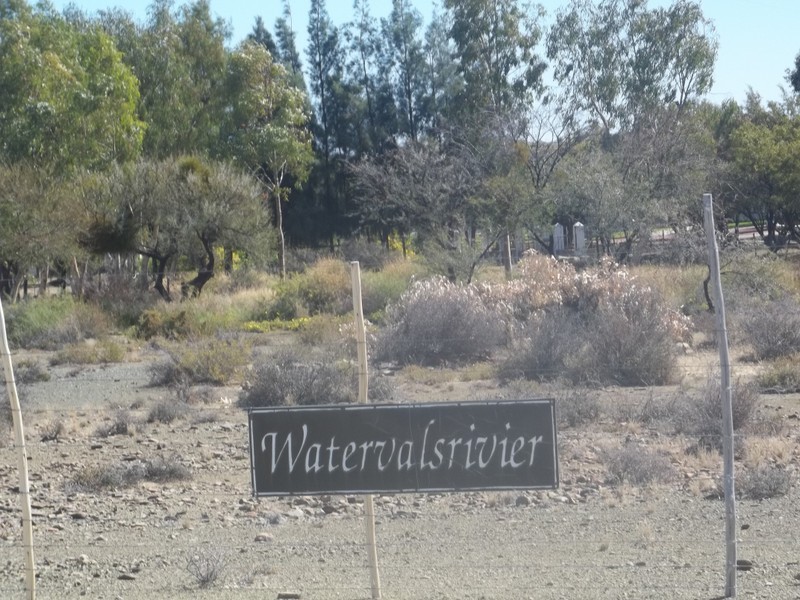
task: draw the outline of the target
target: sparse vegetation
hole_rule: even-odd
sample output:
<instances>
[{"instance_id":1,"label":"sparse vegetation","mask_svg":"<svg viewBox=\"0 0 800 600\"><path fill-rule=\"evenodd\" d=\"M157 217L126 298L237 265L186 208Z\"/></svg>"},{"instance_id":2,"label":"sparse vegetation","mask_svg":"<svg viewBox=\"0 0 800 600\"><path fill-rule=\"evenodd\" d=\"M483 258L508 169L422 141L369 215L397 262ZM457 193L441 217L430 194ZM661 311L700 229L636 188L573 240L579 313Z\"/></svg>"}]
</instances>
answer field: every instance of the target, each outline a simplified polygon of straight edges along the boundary
<instances>
[{"instance_id":1,"label":"sparse vegetation","mask_svg":"<svg viewBox=\"0 0 800 600\"><path fill-rule=\"evenodd\" d=\"M316 359L310 359L292 351L287 350L255 364L250 380L240 394L238 403L242 408L276 406L331 404L355 401L355 388L352 385L351 369L346 366L329 362L323 357Z\"/></svg>"},{"instance_id":2,"label":"sparse vegetation","mask_svg":"<svg viewBox=\"0 0 800 600\"><path fill-rule=\"evenodd\" d=\"M108 338L98 340L84 341L76 343L70 344L60 350L51 358L50 363L53 365L66 364L91 364L121 362L125 356L125 348L120 344Z\"/></svg>"},{"instance_id":3,"label":"sparse vegetation","mask_svg":"<svg viewBox=\"0 0 800 600\"><path fill-rule=\"evenodd\" d=\"M759 388L762 392L769 393L795 393L800 391L800 355L794 354L789 356L779 358L764 366L763 370L758 376L756 381Z\"/></svg>"},{"instance_id":4,"label":"sparse vegetation","mask_svg":"<svg viewBox=\"0 0 800 600\"><path fill-rule=\"evenodd\" d=\"M225 569L227 565L227 561L223 553L215 549L209 549L196 554L191 554L187 560L186 570L194 579L200 589L205 589L211 587L223 578Z\"/></svg>"},{"instance_id":5,"label":"sparse vegetation","mask_svg":"<svg viewBox=\"0 0 800 600\"><path fill-rule=\"evenodd\" d=\"M159 402L150 409L147 416L147 423L157 423L169 424L176 420L184 417L189 412L189 408L187 404L183 402L175 400L165 400Z\"/></svg>"},{"instance_id":6,"label":"sparse vegetation","mask_svg":"<svg viewBox=\"0 0 800 600\"><path fill-rule=\"evenodd\" d=\"M217 385L222 385L235 381L250 362L252 353L252 342L240 336L228 335L163 346L169 357L151 366L151 385L178 385L207 383Z\"/></svg>"},{"instance_id":7,"label":"sparse vegetation","mask_svg":"<svg viewBox=\"0 0 800 600\"><path fill-rule=\"evenodd\" d=\"M131 413L125 410L121 410L116 412L113 418L110 422L101 424L94 432L95 437L104 438L120 435L127 435L133 433L133 429L135 421Z\"/></svg>"},{"instance_id":8,"label":"sparse vegetation","mask_svg":"<svg viewBox=\"0 0 800 600\"><path fill-rule=\"evenodd\" d=\"M699 446L705 449L722 449L722 405L720 379L716 373L710 373L705 388L700 395L687 394L675 402L673 422L676 432L695 437ZM758 398L758 391L755 384L736 381L732 388L732 414L734 430L740 433L739 440L744 429L755 420Z\"/></svg>"},{"instance_id":9,"label":"sparse vegetation","mask_svg":"<svg viewBox=\"0 0 800 600\"><path fill-rule=\"evenodd\" d=\"M556 414L558 423L563 426L574 427L589 425L596 422L600 416L601 412L601 406L596 396L590 390L571 389L563 392L556 397Z\"/></svg>"},{"instance_id":10,"label":"sparse vegetation","mask_svg":"<svg viewBox=\"0 0 800 600\"><path fill-rule=\"evenodd\" d=\"M791 488L792 478L789 472L785 469L774 465L767 464L752 468L747 470L737 478L736 487L737 494L745 498L756 500L768 499L786 495Z\"/></svg>"},{"instance_id":11,"label":"sparse vegetation","mask_svg":"<svg viewBox=\"0 0 800 600\"><path fill-rule=\"evenodd\" d=\"M159 457L154 459L131 463L124 462L108 465L84 468L69 482L68 487L75 491L86 492L96 492L108 489L120 489L136 485L142 481L149 481L159 483L184 480L191 478L191 473L188 468L179 463L177 457L173 456L169 458Z\"/></svg>"},{"instance_id":12,"label":"sparse vegetation","mask_svg":"<svg viewBox=\"0 0 800 600\"><path fill-rule=\"evenodd\" d=\"M778 300L770 300L752 304L738 319L745 334L747 342L752 346L756 358L762 360L785 358L800 352L800 303L792 297L785 297Z\"/></svg>"},{"instance_id":13,"label":"sparse vegetation","mask_svg":"<svg viewBox=\"0 0 800 600\"><path fill-rule=\"evenodd\" d=\"M644 485L652 483L663 483L675 477L675 471L668 458L645 447L633 443L629 443L621 448L607 451L605 457L606 465L612 481L617 484L627 483L635 485Z\"/></svg>"},{"instance_id":14,"label":"sparse vegetation","mask_svg":"<svg viewBox=\"0 0 800 600\"><path fill-rule=\"evenodd\" d=\"M9 344L15 347L55 350L64 344L74 343L86 339L99 337L109 329L110 321L98 306L76 301L70 296L64 296L37 300L33 302L20 303L9 306L6 315Z\"/></svg>"},{"instance_id":15,"label":"sparse vegetation","mask_svg":"<svg viewBox=\"0 0 800 600\"><path fill-rule=\"evenodd\" d=\"M55 419L46 423L42 428L40 432L40 440L43 442L57 441L63 433L65 429L65 425L62 419Z\"/></svg>"},{"instance_id":16,"label":"sparse vegetation","mask_svg":"<svg viewBox=\"0 0 800 600\"><path fill-rule=\"evenodd\" d=\"M373 354L378 361L391 361L404 364L438 365L452 363L460 364L486 358L505 341L505 326L498 314L484 303L477 287L453 284L443 278L439 277L414 283L387 312L385 328L378 333Z\"/></svg>"}]
</instances>

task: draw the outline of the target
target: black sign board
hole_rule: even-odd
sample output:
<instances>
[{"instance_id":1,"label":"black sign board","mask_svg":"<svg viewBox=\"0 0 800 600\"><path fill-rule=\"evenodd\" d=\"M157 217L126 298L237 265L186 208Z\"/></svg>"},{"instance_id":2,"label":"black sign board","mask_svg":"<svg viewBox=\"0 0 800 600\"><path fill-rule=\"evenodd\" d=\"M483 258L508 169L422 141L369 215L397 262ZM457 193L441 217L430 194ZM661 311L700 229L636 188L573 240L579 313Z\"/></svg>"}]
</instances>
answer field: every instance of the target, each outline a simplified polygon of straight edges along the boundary
<instances>
[{"instance_id":1,"label":"black sign board","mask_svg":"<svg viewBox=\"0 0 800 600\"><path fill-rule=\"evenodd\" d=\"M333 493L380 493L553 488L558 486L558 472L554 400L520 400L503 401L415 404L347 405L250 409L249 416L251 467L253 488L256 496Z\"/></svg>"}]
</instances>

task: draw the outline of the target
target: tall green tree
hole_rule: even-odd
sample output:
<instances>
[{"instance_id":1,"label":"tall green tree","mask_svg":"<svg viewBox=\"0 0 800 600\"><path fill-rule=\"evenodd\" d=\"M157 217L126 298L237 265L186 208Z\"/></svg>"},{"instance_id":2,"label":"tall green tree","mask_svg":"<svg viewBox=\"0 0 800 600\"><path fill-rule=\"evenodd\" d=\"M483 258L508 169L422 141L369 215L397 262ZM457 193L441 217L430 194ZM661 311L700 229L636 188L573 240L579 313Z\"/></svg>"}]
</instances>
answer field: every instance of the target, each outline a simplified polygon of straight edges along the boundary
<instances>
[{"instance_id":1,"label":"tall green tree","mask_svg":"<svg viewBox=\"0 0 800 600\"><path fill-rule=\"evenodd\" d=\"M397 108L395 102L386 38L382 33L377 20L370 14L368 0L355 0L353 6L355 15L354 21L345 28L344 34L347 42L348 68L348 77L353 88L360 97L363 107L363 135L357 154L362 155L381 152L398 130Z\"/></svg>"},{"instance_id":2,"label":"tall green tree","mask_svg":"<svg viewBox=\"0 0 800 600\"><path fill-rule=\"evenodd\" d=\"M278 53L277 46L272 36L265 26L261 16L257 16L252 31L248 34L247 39L256 43L259 43L267 49L273 57L277 57Z\"/></svg>"},{"instance_id":3,"label":"tall green tree","mask_svg":"<svg viewBox=\"0 0 800 600\"><path fill-rule=\"evenodd\" d=\"M258 177L265 187L268 197L274 203L279 242L279 258L281 273L285 277L285 246L282 203L287 200L291 186L300 187L308 177L313 158L305 94L293 85L286 69L274 61L271 55L263 46L249 42L242 45L231 55L226 82L228 96L225 121L222 128L221 148L225 156L233 159Z\"/></svg>"},{"instance_id":4,"label":"tall green tree","mask_svg":"<svg viewBox=\"0 0 800 600\"><path fill-rule=\"evenodd\" d=\"M26 161L51 168L57 173L80 167L102 169L115 162L134 159L139 153L145 128L134 112L139 97L136 79L109 37L96 26L81 28L70 23L46 6L34 10L22 2L4 3L0 12L0 118L0 155L7 162Z\"/></svg>"},{"instance_id":5,"label":"tall green tree","mask_svg":"<svg viewBox=\"0 0 800 600\"><path fill-rule=\"evenodd\" d=\"M149 126L144 141L145 155L158 159L190 153L209 154L219 137L219 124L222 120L223 88L227 56L225 44L230 35L229 27L224 21L211 17L209 0L196 0L173 11L173 0L156 0L149 8L149 18L143 26L135 25L134 31L126 21L131 18L123 13L105 13L101 18L107 29L118 34L115 41L140 81L141 101L139 105L140 117Z\"/></svg>"},{"instance_id":6,"label":"tall green tree","mask_svg":"<svg viewBox=\"0 0 800 600\"><path fill-rule=\"evenodd\" d=\"M496 110L517 106L528 98L530 93L540 89L545 63L536 55L536 48L542 33L539 23L542 13L540 8L515 0L445 0L444 6L450 15L450 36L454 42L461 75L465 83L462 101L465 108L472 112L489 109Z\"/></svg>"},{"instance_id":7,"label":"tall green tree","mask_svg":"<svg viewBox=\"0 0 800 600\"><path fill-rule=\"evenodd\" d=\"M785 246L789 240L800 240L800 117L793 110L793 106L783 106L773 103L764 108L757 97L750 96L744 121L731 135L733 161L737 176L737 188L743 200L737 203L737 208L751 220L767 246L775 250Z\"/></svg>"},{"instance_id":8,"label":"tall green tree","mask_svg":"<svg viewBox=\"0 0 800 600\"><path fill-rule=\"evenodd\" d=\"M704 16L699 4L688 0L677 0L667 7L649 8L646 0L572 0L568 6L559 12L547 38L547 54L553 65L555 82L563 89L563 101L580 117L598 123L606 133L633 127L637 118L670 103L683 107L699 98L710 89L717 48L713 25Z\"/></svg>"},{"instance_id":9,"label":"tall green tree","mask_svg":"<svg viewBox=\"0 0 800 600\"><path fill-rule=\"evenodd\" d=\"M416 141L422 129L421 107L425 91L424 81L425 67L425 58L422 39L422 18L418 11L410 4L409 0L393 0L389 18L383 21L382 27L385 37L388 41L388 64L393 67L395 92L400 124L400 131Z\"/></svg>"},{"instance_id":10,"label":"tall green tree","mask_svg":"<svg viewBox=\"0 0 800 600\"><path fill-rule=\"evenodd\" d=\"M309 16L307 53L309 85L315 110L314 129L315 147L318 157L318 162L310 179L324 212L325 236L333 252L336 235L343 227L347 198L347 174L345 170L345 162L358 146L360 114L358 90L346 80L346 58L339 28L334 25L328 14L324 0L312 0Z\"/></svg>"}]
</instances>

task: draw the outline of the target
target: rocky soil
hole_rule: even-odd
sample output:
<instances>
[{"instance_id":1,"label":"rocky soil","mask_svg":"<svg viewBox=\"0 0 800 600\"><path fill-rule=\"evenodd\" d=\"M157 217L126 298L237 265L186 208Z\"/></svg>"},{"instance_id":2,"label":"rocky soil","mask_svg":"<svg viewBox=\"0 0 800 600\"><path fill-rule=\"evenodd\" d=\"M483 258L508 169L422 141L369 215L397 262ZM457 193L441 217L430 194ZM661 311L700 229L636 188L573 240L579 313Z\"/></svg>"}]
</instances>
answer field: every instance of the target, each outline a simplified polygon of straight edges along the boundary
<instances>
[{"instance_id":1,"label":"rocky soil","mask_svg":"<svg viewBox=\"0 0 800 600\"><path fill-rule=\"evenodd\" d=\"M363 497L336 496L254 499L251 495L246 414L235 406L237 389L210 389L190 394L190 410L170 424L144 422L151 407L163 400L177 401L174 391L148 386L147 364L158 356L149 350L137 362L93 367L46 366L51 380L23 386L34 517L38 598L86 597L96 599L165 598L370 599ZM624 411L609 411L592 426L563 427L559 433L561 484L557 490L385 496L375 497L381 597L398 600L440 599L507 600L525 599L678 598L706 600L723 596L725 583L724 503L715 497L722 461L714 454L692 456L683 452L690 442L623 418ZM800 488L795 484L785 497L738 501L738 549L743 568L737 576L738 595L745 598L800 599L800 547L795 536L800 522ZM0 598L24 598L17 462L10 431L3 428L0 440ZM666 482L639 487L610 480L604 451L631 441L669 454L675 475ZM764 397L762 410L773 425L762 460L774 453L791 472L800 461L797 397ZM89 491L76 484L91 468L132 467L156 461L188 468L189 479L163 482L143 480L130 486ZM406 400L484 399L515 394L491 381L421 383L405 381L396 373L398 395ZM652 389L608 390L602 393L608 405L640 405L659 396ZM104 436L121 409L128 410L129 432ZM51 441L41 441L60 419L64 430ZM24 357L48 364L46 355Z\"/></svg>"}]
</instances>

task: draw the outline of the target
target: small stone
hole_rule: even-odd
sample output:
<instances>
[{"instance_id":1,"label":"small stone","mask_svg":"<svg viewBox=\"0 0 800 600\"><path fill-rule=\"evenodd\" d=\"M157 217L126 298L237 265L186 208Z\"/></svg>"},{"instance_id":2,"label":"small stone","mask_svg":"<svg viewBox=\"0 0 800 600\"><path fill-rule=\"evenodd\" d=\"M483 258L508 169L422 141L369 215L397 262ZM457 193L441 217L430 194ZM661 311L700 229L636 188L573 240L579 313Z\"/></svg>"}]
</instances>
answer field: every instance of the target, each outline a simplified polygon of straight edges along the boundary
<instances>
[{"instance_id":1,"label":"small stone","mask_svg":"<svg viewBox=\"0 0 800 600\"><path fill-rule=\"evenodd\" d=\"M136 580L136 576L132 574L128 573L122 573L124 574L120 574L117 578L119 580L128 581L132 581Z\"/></svg>"},{"instance_id":2,"label":"small stone","mask_svg":"<svg viewBox=\"0 0 800 600\"><path fill-rule=\"evenodd\" d=\"M524 495L521 495L516 498L515 505L518 507L523 507L530 506L531 504L531 499Z\"/></svg>"},{"instance_id":3,"label":"small stone","mask_svg":"<svg viewBox=\"0 0 800 600\"><path fill-rule=\"evenodd\" d=\"M270 542L273 540L273 536L269 533L263 532L257 534L254 539L255 542Z\"/></svg>"}]
</instances>

